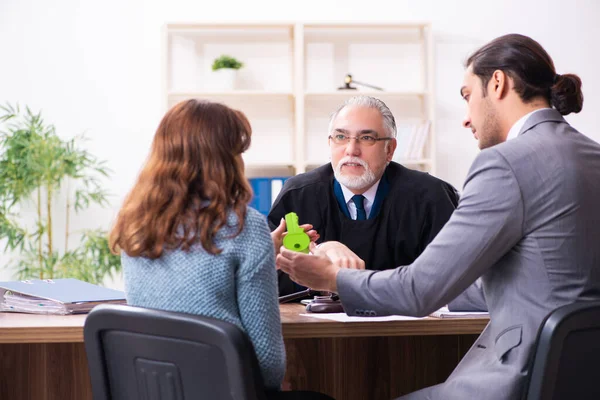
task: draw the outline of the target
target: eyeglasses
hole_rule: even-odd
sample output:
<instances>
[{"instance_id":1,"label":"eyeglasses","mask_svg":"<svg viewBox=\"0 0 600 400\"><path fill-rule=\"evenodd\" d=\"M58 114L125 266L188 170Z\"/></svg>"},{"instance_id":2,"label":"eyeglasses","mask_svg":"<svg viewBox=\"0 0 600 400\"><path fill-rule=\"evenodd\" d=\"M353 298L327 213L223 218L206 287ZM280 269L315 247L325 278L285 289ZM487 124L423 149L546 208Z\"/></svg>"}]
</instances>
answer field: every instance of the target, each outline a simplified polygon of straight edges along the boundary
<instances>
[{"instance_id":1,"label":"eyeglasses","mask_svg":"<svg viewBox=\"0 0 600 400\"><path fill-rule=\"evenodd\" d=\"M334 144L339 145L345 145L349 143L350 139L355 139L359 144L367 146L372 146L379 141L386 141L391 140L394 138L388 137L379 138L375 136L366 134L353 137L343 134L337 134L328 136L333 142Z\"/></svg>"}]
</instances>

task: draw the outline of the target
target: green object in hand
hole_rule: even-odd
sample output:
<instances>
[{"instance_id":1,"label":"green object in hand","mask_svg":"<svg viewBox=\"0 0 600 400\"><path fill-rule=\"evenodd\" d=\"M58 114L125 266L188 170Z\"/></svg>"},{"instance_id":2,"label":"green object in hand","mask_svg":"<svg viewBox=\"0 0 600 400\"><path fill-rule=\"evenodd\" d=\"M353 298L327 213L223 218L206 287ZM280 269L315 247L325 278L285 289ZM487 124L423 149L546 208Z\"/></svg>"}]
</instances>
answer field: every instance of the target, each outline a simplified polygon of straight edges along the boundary
<instances>
[{"instance_id":1,"label":"green object in hand","mask_svg":"<svg viewBox=\"0 0 600 400\"><path fill-rule=\"evenodd\" d=\"M298 217L293 211L285 215L285 219L287 228L287 235L283 239L283 243L284 247L290 250L295 251L306 253L309 253L310 238L298 224Z\"/></svg>"}]
</instances>

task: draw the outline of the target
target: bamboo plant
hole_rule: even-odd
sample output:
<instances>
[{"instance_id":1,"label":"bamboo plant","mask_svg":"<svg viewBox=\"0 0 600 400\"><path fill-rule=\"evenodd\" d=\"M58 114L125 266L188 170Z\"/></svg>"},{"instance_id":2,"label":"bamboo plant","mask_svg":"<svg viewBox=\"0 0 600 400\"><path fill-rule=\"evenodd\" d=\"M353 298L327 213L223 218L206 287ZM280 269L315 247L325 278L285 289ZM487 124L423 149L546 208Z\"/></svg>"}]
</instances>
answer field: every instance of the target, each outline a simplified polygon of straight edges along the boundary
<instances>
[{"instance_id":1,"label":"bamboo plant","mask_svg":"<svg viewBox=\"0 0 600 400\"><path fill-rule=\"evenodd\" d=\"M72 249L69 245L71 240L70 219L72 212L78 213L84 211L93 204L104 206L108 204L106 191L101 187L101 179L108 177L109 172L104 163L79 146L83 136L64 141L56 133L55 127L44 122L40 113L35 114L28 107L22 113L18 106L0 106L0 241L5 240L5 250L17 255L17 260L13 263L18 279L34 278L45 279L72 277L94 283L101 283L104 278L121 270L120 258L110 253L106 232L98 229L81 232L79 245ZM56 207L53 202L62 190L67 196L64 221L56 221L54 217ZM34 229L29 228L20 212L32 201L35 206ZM57 223L65 223L64 248L58 249L55 244L54 229Z\"/></svg>"}]
</instances>

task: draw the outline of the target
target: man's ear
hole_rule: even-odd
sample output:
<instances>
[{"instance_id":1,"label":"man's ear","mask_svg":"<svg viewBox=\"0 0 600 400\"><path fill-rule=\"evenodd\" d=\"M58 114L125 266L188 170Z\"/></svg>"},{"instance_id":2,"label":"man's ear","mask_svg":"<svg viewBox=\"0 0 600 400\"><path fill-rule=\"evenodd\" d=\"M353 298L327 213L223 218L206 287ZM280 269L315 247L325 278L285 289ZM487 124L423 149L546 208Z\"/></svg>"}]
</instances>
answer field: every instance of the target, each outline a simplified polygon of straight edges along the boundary
<instances>
[{"instance_id":1,"label":"man's ear","mask_svg":"<svg viewBox=\"0 0 600 400\"><path fill-rule=\"evenodd\" d=\"M509 90L509 78L504 71L500 70L495 70L488 84L488 91L489 95L494 97L497 99L502 99L508 94Z\"/></svg>"},{"instance_id":2,"label":"man's ear","mask_svg":"<svg viewBox=\"0 0 600 400\"><path fill-rule=\"evenodd\" d=\"M387 162L391 162L396 148L397 146L397 141L394 137L392 140L388 141L388 144L386 152L386 160Z\"/></svg>"}]
</instances>

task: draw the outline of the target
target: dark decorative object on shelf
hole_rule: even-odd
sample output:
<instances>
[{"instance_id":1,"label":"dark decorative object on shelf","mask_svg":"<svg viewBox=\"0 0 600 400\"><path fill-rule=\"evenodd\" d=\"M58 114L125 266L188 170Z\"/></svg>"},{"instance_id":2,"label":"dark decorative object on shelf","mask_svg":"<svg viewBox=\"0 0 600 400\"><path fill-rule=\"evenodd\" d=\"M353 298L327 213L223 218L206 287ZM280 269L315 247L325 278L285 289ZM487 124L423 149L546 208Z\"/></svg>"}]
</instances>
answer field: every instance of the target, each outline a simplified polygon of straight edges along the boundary
<instances>
[{"instance_id":1,"label":"dark decorative object on shelf","mask_svg":"<svg viewBox=\"0 0 600 400\"><path fill-rule=\"evenodd\" d=\"M370 88L381 91L385 91L384 90L383 88L372 85L357 81L353 79L351 74L347 74L344 79L344 86L339 87L338 90L356 90L357 88L350 85L353 83Z\"/></svg>"}]
</instances>

